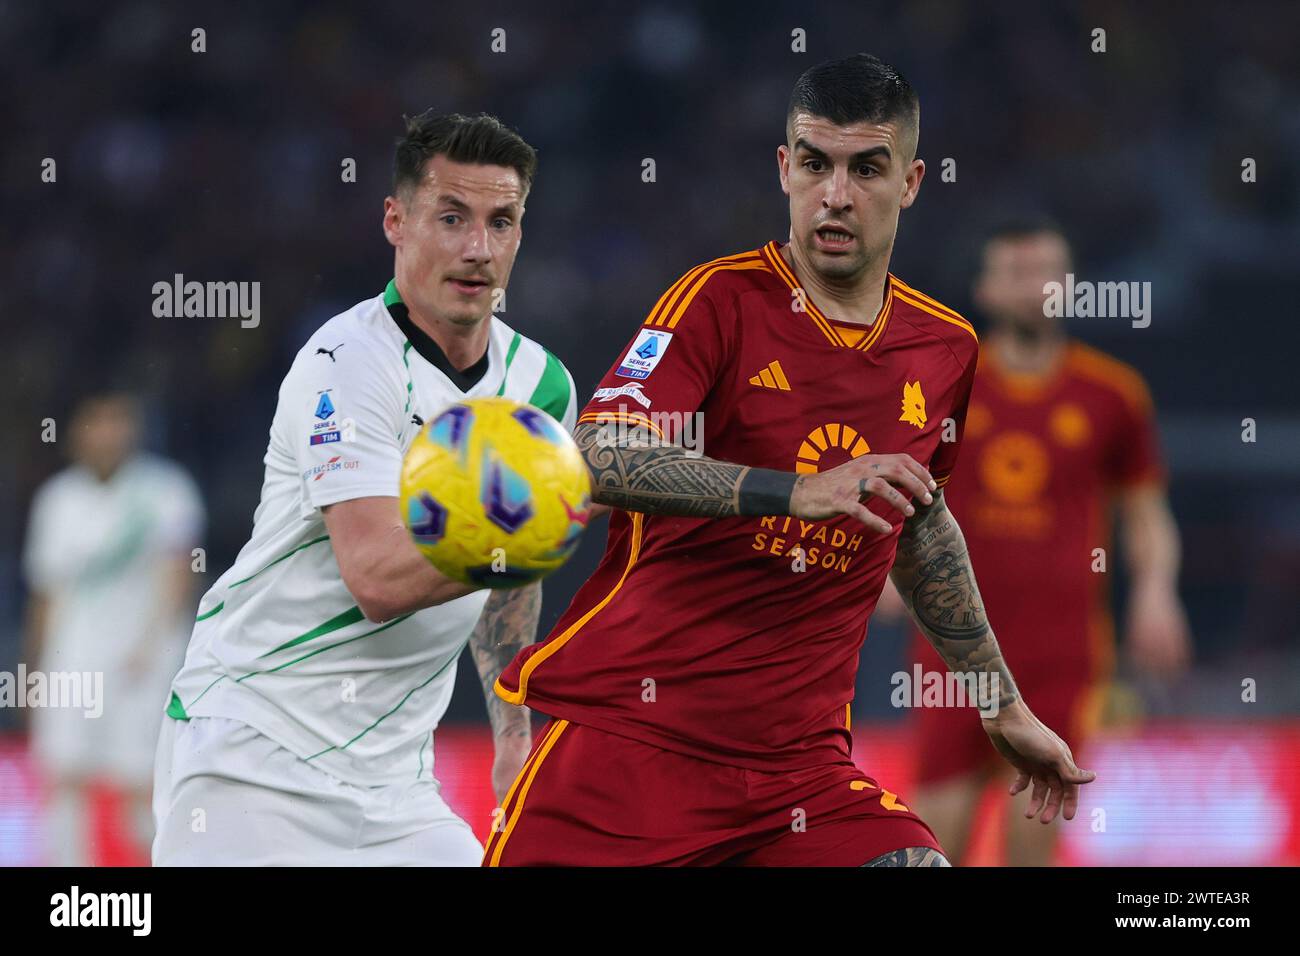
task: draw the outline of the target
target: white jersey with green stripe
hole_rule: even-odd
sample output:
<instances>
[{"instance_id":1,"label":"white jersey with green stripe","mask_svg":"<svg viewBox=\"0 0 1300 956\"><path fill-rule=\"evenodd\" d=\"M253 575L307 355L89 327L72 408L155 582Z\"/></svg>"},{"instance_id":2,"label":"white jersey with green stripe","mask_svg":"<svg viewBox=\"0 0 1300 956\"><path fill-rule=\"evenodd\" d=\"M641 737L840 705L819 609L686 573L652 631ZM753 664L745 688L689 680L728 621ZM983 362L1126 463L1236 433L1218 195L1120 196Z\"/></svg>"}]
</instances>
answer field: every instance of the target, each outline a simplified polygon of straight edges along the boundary
<instances>
[{"instance_id":1,"label":"white jersey with green stripe","mask_svg":"<svg viewBox=\"0 0 1300 956\"><path fill-rule=\"evenodd\" d=\"M174 681L167 713L176 720L206 715L240 720L339 779L360 786L383 785L431 772L432 733L449 704L458 659L486 602L485 590L379 624L366 620L342 579L321 511L329 504L360 497L397 495L402 456L423 424L447 405L462 398L499 395L536 405L572 430L577 406L572 376L553 355L492 316L485 372L469 385L410 321L394 282L382 293L325 322L300 351L282 384L265 457L265 478L251 536L232 566L203 597L183 667Z\"/></svg>"}]
</instances>

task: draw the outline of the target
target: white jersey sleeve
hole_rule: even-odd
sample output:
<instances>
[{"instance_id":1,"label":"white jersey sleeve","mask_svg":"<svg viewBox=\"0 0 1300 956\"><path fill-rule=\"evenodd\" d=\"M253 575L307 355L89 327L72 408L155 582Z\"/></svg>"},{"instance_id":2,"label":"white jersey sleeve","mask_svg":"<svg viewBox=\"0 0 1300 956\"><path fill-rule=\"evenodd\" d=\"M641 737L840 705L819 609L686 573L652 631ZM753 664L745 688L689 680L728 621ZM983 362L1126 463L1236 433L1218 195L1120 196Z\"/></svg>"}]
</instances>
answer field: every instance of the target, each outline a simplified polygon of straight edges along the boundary
<instances>
[{"instance_id":1,"label":"white jersey sleeve","mask_svg":"<svg viewBox=\"0 0 1300 956\"><path fill-rule=\"evenodd\" d=\"M533 374L537 376L527 401L546 412L571 433L575 427L578 408L576 389L572 376L562 362L551 353L539 345L529 342L529 357L518 362L521 379L530 380Z\"/></svg>"},{"instance_id":2,"label":"white jersey sleeve","mask_svg":"<svg viewBox=\"0 0 1300 956\"><path fill-rule=\"evenodd\" d=\"M159 491L155 498L154 505L158 512L157 529L157 545L160 552L167 555L186 554L201 543L206 524L206 514L200 493L192 478L181 467L169 466L162 473Z\"/></svg>"},{"instance_id":3,"label":"white jersey sleeve","mask_svg":"<svg viewBox=\"0 0 1300 956\"><path fill-rule=\"evenodd\" d=\"M401 435L409 411L410 391L399 370L363 341L351 340L330 352L309 347L300 352L281 388L277 418L282 426L280 437L296 463L302 484L302 517L308 517L329 504L369 496L397 496L403 455Z\"/></svg>"},{"instance_id":4,"label":"white jersey sleeve","mask_svg":"<svg viewBox=\"0 0 1300 956\"><path fill-rule=\"evenodd\" d=\"M32 503L23 555L23 572L29 586L33 591L47 592L74 570L64 558L68 552L59 546L60 538L57 527L57 483L48 481L38 489Z\"/></svg>"},{"instance_id":5,"label":"white jersey sleeve","mask_svg":"<svg viewBox=\"0 0 1300 956\"><path fill-rule=\"evenodd\" d=\"M566 366L564 370L568 388L568 402L563 416L560 420L566 431L572 433L575 427L578 407L576 386Z\"/></svg>"}]
</instances>

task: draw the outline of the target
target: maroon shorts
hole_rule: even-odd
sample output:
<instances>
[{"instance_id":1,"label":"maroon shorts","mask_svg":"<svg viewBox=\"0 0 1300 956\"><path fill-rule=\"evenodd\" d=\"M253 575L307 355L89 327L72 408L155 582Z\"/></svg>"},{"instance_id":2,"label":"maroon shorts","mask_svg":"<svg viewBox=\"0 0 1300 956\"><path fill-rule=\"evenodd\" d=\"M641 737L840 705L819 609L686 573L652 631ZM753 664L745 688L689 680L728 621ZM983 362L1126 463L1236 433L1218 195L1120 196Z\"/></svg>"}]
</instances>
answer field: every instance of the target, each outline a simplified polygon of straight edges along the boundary
<instances>
[{"instance_id":1,"label":"maroon shorts","mask_svg":"<svg viewBox=\"0 0 1300 956\"><path fill-rule=\"evenodd\" d=\"M896 795L881 788L849 761L793 771L761 772L706 761L558 718L547 723L505 801L486 846L485 866L649 866L653 865L860 866L887 852L908 847L940 848L932 832Z\"/></svg>"}]
</instances>

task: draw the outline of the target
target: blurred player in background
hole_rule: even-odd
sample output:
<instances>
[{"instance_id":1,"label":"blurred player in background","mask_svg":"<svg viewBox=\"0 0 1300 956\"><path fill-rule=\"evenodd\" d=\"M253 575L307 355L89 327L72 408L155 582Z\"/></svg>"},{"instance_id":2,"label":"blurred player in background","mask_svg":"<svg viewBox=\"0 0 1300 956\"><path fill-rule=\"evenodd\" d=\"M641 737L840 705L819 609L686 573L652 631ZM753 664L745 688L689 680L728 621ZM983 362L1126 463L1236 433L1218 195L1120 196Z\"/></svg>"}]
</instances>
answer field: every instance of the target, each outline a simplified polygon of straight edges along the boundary
<instances>
[{"instance_id":1,"label":"blurred player in background","mask_svg":"<svg viewBox=\"0 0 1300 956\"><path fill-rule=\"evenodd\" d=\"M73 464L50 479L35 493L26 543L25 569L29 590L26 662L47 675L56 672L103 673L102 714L96 718L77 708L47 706L31 711L32 753L51 794L47 829L55 865L92 864L88 798L89 784L107 781L126 796L132 840L144 856L152 834L149 807L153 756L158 736L158 709L179 666L194 593L193 549L199 546L205 519L200 497L190 477L174 463L137 451L141 420L135 399L123 392L102 392L81 401L66 428Z\"/></svg>"},{"instance_id":2,"label":"blurred player in background","mask_svg":"<svg viewBox=\"0 0 1300 956\"><path fill-rule=\"evenodd\" d=\"M1004 226L987 239L972 297L992 326L984 336L964 433L964 467L946 489L950 507L960 519L989 617L998 622L998 640L1015 667L1016 680L1040 717L1078 748L1097 725L1114 665L1113 631L1109 610L1111 508L1118 505L1123 556L1130 583L1127 637L1133 664L1152 675L1173 676L1189 664L1190 645L1184 612L1176 591L1180 540L1168 506L1151 399L1136 370L1068 337L1059 319L1047 315L1044 284L1064 281L1072 260L1066 237L1049 222L1026 222ZM1000 769L972 715L953 708L920 707L916 804L956 862L965 857L981 792ZM1009 865L1046 865L1052 860L1057 830L1025 820L1022 809L1012 804L1006 832ZM915 654L926 670L944 669L944 663L919 636ZM1105 571L1100 573L1096 549L1105 549Z\"/></svg>"},{"instance_id":3,"label":"blurred player in background","mask_svg":"<svg viewBox=\"0 0 1300 956\"><path fill-rule=\"evenodd\" d=\"M486 693L495 746L493 782L499 800L525 759L530 742L529 713L496 699L492 684L519 647L535 639L541 584L489 592L465 587L439 574L418 551L399 514L397 493L404 453L427 420L461 398L499 395L538 406L571 430L577 404L571 377L556 357L494 316L493 303L507 285L522 237L521 219L537 161L533 148L493 117L426 114L410 119L397 145L392 194L384 200L383 231L394 250L394 277L383 290L323 324L300 350L282 384L265 457L265 479L250 541L201 602L184 667L174 683L157 758L154 861L158 865L477 865L483 851L469 826L448 807L433 775L433 732L451 700L458 657L469 643Z\"/></svg>"}]
</instances>

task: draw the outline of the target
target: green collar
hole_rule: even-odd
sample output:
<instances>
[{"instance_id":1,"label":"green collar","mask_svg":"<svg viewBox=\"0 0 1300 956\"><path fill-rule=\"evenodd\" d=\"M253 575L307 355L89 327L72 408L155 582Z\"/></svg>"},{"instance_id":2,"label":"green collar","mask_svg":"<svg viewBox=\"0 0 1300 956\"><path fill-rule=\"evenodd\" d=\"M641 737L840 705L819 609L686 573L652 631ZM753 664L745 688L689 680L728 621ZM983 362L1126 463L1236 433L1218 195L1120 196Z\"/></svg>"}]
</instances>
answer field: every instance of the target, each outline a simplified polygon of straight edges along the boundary
<instances>
[{"instance_id":1,"label":"green collar","mask_svg":"<svg viewBox=\"0 0 1300 956\"><path fill-rule=\"evenodd\" d=\"M476 363L463 370L456 369L435 341L411 321L408 308L402 300L394 278L388 284L383 295L384 305L400 331L416 352L437 368L462 392L468 392L487 374L490 364L490 346Z\"/></svg>"},{"instance_id":2,"label":"green collar","mask_svg":"<svg viewBox=\"0 0 1300 956\"><path fill-rule=\"evenodd\" d=\"M385 306L393 306L391 305L402 303L402 299L400 293L397 288L395 278L392 278L388 284L383 295L383 299Z\"/></svg>"}]
</instances>

